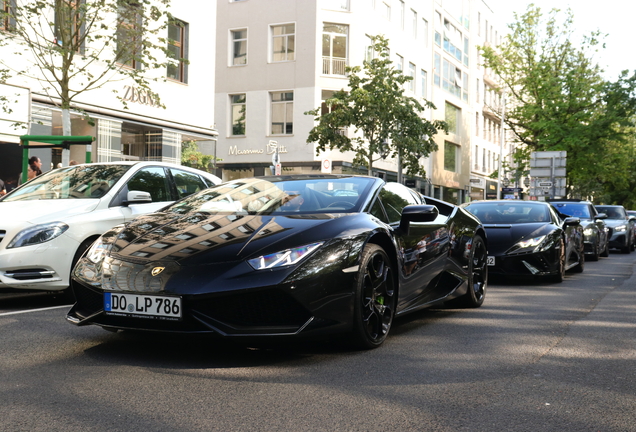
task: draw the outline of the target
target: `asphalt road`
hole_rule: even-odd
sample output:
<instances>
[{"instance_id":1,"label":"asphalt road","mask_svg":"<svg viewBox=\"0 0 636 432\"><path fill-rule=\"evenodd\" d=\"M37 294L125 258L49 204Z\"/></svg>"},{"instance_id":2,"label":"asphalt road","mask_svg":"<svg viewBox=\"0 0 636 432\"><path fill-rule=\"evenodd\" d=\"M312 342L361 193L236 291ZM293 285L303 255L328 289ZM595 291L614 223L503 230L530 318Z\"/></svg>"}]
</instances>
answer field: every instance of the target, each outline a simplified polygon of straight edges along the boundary
<instances>
[{"instance_id":1,"label":"asphalt road","mask_svg":"<svg viewBox=\"0 0 636 432\"><path fill-rule=\"evenodd\" d=\"M636 431L636 278L633 274L636 253L625 255L613 253L597 262L587 262L584 274L570 274L562 284L492 281L483 308L472 310L442 309L427 310L397 321L383 347L370 351L349 351L332 344L291 345L272 349L248 349L205 337L166 336L108 332L96 327L75 327L64 320L67 307L51 296L24 296L0 295L0 431L497 431Z\"/></svg>"}]
</instances>

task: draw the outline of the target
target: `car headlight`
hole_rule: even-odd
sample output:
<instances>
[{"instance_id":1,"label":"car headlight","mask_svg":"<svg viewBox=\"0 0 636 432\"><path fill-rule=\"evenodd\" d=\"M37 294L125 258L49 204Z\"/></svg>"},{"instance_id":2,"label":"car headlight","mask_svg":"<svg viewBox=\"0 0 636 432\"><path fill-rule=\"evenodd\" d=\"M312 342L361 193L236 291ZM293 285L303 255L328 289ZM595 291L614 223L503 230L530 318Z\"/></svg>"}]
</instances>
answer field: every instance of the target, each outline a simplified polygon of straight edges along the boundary
<instances>
[{"instance_id":1,"label":"car headlight","mask_svg":"<svg viewBox=\"0 0 636 432\"><path fill-rule=\"evenodd\" d=\"M27 228L19 232L8 245L7 248L15 248L39 244L52 240L59 236L67 230L68 230L69 226L62 222L55 222L51 223L43 224Z\"/></svg>"},{"instance_id":2,"label":"car headlight","mask_svg":"<svg viewBox=\"0 0 636 432\"><path fill-rule=\"evenodd\" d=\"M627 228L626 225L620 225L616 227L615 227L614 231L617 232L625 232Z\"/></svg>"},{"instance_id":3,"label":"car headlight","mask_svg":"<svg viewBox=\"0 0 636 432\"><path fill-rule=\"evenodd\" d=\"M294 248L292 248L279 252L261 256L260 257L248 260L248 263L256 270L270 269L288 266L297 264L317 249L324 243L318 242Z\"/></svg>"},{"instance_id":4,"label":"car headlight","mask_svg":"<svg viewBox=\"0 0 636 432\"><path fill-rule=\"evenodd\" d=\"M584 231L584 235L587 236L592 236L594 233L594 229L590 228L586 228Z\"/></svg>"},{"instance_id":5,"label":"car headlight","mask_svg":"<svg viewBox=\"0 0 636 432\"><path fill-rule=\"evenodd\" d=\"M547 236L543 235L538 237L520 241L518 242L507 251L508 254L513 253L518 253L535 252L540 250Z\"/></svg>"}]
</instances>

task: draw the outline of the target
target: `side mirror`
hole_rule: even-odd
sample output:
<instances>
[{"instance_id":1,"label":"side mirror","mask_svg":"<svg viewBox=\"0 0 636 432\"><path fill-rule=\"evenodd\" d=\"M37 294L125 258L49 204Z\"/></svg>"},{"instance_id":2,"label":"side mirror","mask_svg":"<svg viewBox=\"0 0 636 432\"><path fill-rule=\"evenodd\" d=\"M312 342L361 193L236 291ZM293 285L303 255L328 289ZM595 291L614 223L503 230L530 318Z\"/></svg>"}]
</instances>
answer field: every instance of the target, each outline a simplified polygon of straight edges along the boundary
<instances>
[{"instance_id":1,"label":"side mirror","mask_svg":"<svg viewBox=\"0 0 636 432\"><path fill-rule=\"evenodd\" d=\"M400 223L400 230L406 235L408 235L409 231L410 222L430 222L435 221L439 214L437 207L432 205L410 205L403 208Z\"/></svg>"},{"instance_id":2,"label":"side mirror","mask_svg":"<svg viewBox=\"0 0 636 432\"><path fill-rule=\"evenodd\" d=\"M572 226L579 225L580 223L580 218L576 217L567 217L566 219L565 217L564 224L566 226Z\"/></svg>"},{"instance_id":3,"label":"side mirror","mask_svg":"<svg viewBox=\"0 0 636 432\"><path fill-rule=\"evenodd\" d=\"M607 214L603 213L598 213L600 214L596 215L595 219L607 219Z\"/></svg>"},{"instance_id":4,"label":"side mirror","mask_svg":"<svg viewBox=\"0 0 636 432\"><path fill-rule=\"evenodd\" d=\"M138 191L133 190L128 192L126 201L123 204L126 206L133 204L150 203L152 202L152 198L150 192Z\"/></svg>"}]
</instances>

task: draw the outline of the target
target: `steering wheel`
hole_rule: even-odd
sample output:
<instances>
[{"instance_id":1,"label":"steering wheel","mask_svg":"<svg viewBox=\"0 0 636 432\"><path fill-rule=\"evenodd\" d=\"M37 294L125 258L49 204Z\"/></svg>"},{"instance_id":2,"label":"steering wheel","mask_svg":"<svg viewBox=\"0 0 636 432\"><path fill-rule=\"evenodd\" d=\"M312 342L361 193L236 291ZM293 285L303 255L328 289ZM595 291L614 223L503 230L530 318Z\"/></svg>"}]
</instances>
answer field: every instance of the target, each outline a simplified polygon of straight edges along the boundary
<instances>
[{"instance_id":1,"label":"steering wheel","mask_svg":"<svg viewBox=\"0 0 636 432\"><path fill-rule=\"evenodd\" d=\"M351 209L355 205L347 201L337 201L328 205L326 208L338 207L342 207L346 210Z\"/></svg>"}]
</instances>

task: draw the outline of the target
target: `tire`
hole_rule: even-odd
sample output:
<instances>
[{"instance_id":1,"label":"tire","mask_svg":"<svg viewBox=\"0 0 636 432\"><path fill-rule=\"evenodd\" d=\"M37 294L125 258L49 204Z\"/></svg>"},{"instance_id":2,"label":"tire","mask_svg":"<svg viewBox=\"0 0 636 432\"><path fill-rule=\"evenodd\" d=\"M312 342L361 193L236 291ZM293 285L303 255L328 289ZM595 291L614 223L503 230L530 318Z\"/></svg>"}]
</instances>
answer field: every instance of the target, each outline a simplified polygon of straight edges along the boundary
<instances>
[{"instance_id":1,"label":"tire","mask_svg":"<svg viewBox=\"0 0 636 432\"><path fill-rule=\"evenodd\" d=\"M579 253L578 261L579 260L577 265L573 268L574 272L579 273L583 273L585 264L585 257L583 252Z\"/></svg>"},{"instance_id":2,"label":"tire","mask_svg":"<svg viewBox=\"0 0 636 432\"><path fill-rule=\"evenodd\" d=\"M394 317L397 295L394 271L389 258L385 251L380 246L373 244L367 244L362 253L355 287L354 326L350 340L351 345L359 349L370 349L379 347L387 337Z\"/></svg>"},{"instance_id":3,"label":"tire","mask_svg":"<svg viewBox=\"0 0 636 432\"><path fill-rule=\"evenodd\" d=\"M586 259L588 259L591 261L598 261L601 254L601 252L600 235L596 242L593 253L590 255L588 255Z\"/></svg>"},{"instance_id":4,"label":"tire","mask_svg":"<svg viewBox=\"0 0 636 432\"><path fill-rule=\"evenodd\" d=\"M488 278L487 251L485 243L481 236L477 235L473 237L468 267L467 293L457 299L457 305L461 307L472 308L480 307L483 303L485 298Z\"/></svg>"},{"instance_id":5,"label":"tire","mask_svg":"<svg viewBox=\"0 0 636 432\"><path fill-rule=\"evenodd\" d=\"M631 245L629 241L630 240L626 240L626 245L620 248L622 254L627 254L631 253Z\"/></svg>"},{"instance_id":6,"label":"tire","mask_svg":"<svg viewBox=\"0 0 636 432\"><path fill-rule=\"evenodd\" d=\"M95 241L97 238L90 238L82 242L78 248L73 258L71 267L71 271L69 275L69 282L70 286L64 290L62 292L64 299L74 304L76 300L74 293L72 289L72 281L71 277L73 269L79 260Z\"/></svg>"},{"instance_id":7,"label":"tire","mask_svg":"<svg viewBox=\"0 0 636 432\"><path fill-rule=\"evenodd\" d=\"M558 269L556 274L550 276L550 280L554 282L559 283L563 282L565 275L566 258L565 255L565 244L562 239L560 242L560 253L558 265Z\"/></svg>"},{"instance_id":8,"label":"tire","mask_svg":"<svg viewBox=\"0 0 636 432\"><path fill-rule=\"evenodd\" d=\"M600 254L601 257L609 257L609 245L607 240L605 243L605 247L601 253Z\"/></svg>"}]
</instances>

